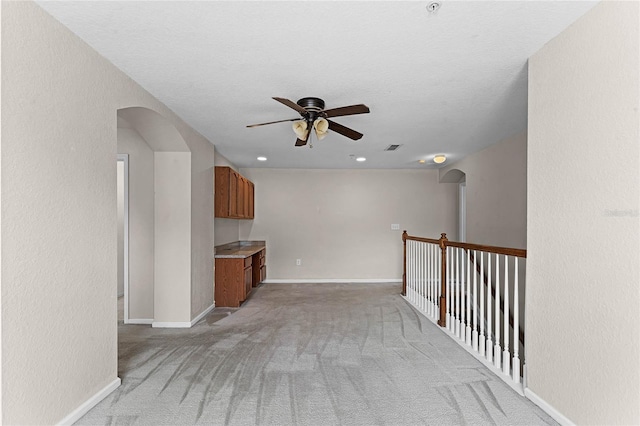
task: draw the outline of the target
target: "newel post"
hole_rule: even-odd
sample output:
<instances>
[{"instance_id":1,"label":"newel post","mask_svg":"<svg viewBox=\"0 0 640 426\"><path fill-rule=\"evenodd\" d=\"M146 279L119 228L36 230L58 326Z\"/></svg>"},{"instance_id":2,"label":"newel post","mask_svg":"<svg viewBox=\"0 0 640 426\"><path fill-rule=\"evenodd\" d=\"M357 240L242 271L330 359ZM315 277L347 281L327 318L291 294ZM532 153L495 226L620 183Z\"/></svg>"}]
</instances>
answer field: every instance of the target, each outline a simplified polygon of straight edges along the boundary
<instances>
[{"instance_id":1,"label":"newel post","mask_svg":"<svg viewBox=\"0 0 640 426\"><path fill-rule=\"evenodd\" d=\"M446 283L447 277L446 273L447 263L447 244L448 240L445 233L441 233L441 236L439 240L439 244L441 251L441 294L439 303L440 309L438 324L442 327L446 327Z\"/></svg>"},{"instance_id":2,"label":"newel post","mask_svg":"<svg viewBox=\"0 0 640 426\"><path fill-rule=\"evenodd\" d=\"M406 240L408 235L406 230L404 230L402 235L403 247L403 265L402 286L402 295L406 297L406 267L407 263L406 258Z\"/></svg>"}]
</instances>

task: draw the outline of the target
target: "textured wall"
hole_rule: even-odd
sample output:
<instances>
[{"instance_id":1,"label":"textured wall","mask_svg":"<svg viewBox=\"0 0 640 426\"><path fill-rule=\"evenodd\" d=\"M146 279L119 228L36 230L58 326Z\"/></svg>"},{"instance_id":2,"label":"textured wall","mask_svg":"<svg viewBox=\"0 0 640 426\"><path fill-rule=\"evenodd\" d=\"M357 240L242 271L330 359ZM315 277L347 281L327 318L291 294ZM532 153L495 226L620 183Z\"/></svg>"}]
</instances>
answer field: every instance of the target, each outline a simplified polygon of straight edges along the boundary
<instances>
[{"instance_id":1,"label":"textured wall","mask_svg":"<svg viewBox=\"0 0 640 426\"><path fill-rule=\"evenodd\" d=\"M527 139L526 132L521 132L439 170L441 177L453 169L461 170L466 174L467 230L467 241L473 243L520 248L526 248L526 226L527 158Z\"/></svg>"},{"instance_id":2,"label":"textured wall","mask_svg":"<svg viewBox=\"0 0 640 426\"><path fill-rule=\"evenodd\" d=\"M136 104L158 111L177 128L197 160L193 161L191 172L213 166L213 147L164 106L32 2L2 2L2 230L2 370L2 424L50 424L58 422L117 377L116 285L117 281L116 158L117 145L116 110ZM211 261L198 266L209 278L193 285L207 287L213 280ZM201 233L198 223L192 223L191 233ZM213 211L209 210L208 224L213 220ZM214 246L212 234L208 245Z\"/></svg>"},{"instance_id":3,"label":"textured wall","mask_svg":"<svg viewBox=\"0 0 640 426\"><path fill-rule=\"evenodd\" d=\"M154 153L144 139L140 136L136 130L128 128L118 128L118 153L125 153L129 155L129 295L129 319L154 319L153 305L154 297L153 293L154 285Z\"/></svg>"},{"instance_id":4,"label":"textured wall","mask_svg":"<svg viewBox=\"0 0 640 426\"><path fill-rule=\"evenodd\" d=\"M154 185L155 191L154 204L155 208L154 235L154 322L187 322L191 320L191 292L190 288L191 274L191 211L190 207L191 193L191 153L154 152Z\"/></svg>"},{"instance_id":5,"label":"textured wall","mask_svg":"<svg viewBox=\"0 0 640 426\"><path fill-rule=\"evenodd\" d=\"M402 275L402 248L401 233L404 228L412 235L439 237L441 232L454 233L456 220L456 184L438 184L436 170L417 171L401 170L310 170L288 169L242 169L242 173L255 183L255 221L240 221L240 239L267 240L268 279L399 279ZM400 225L400 231L391 231L392 222ZM297 267L294 261L302 258L302 265Z\"/></svg>"},{"instance_id":6,"label":"textured wall","mask_svg":"<svg viewBox=\"0 0 640 426\"><path fill-rule=\"evenodd\" d=\"M577 424L640 424L640 305L639 260L640 221L638 215L640 190L639 143L639 2L605 2L598 5L534 55L529 62L528 193L528 243L527 348L528 388Z\"/></svg>"},{"instance_id":7,"label":"textured wall","mask_svg":"<svg viewBox=\"0 0 640 426\"><path fill-rule=\"evenodd\" d=\"M191 197L192 201L191 216L192 229L191 242L191 283L191 320L213 304L214 300L214 282L213 273L214 263L213 259L214 245L214 227L213 212L214 196L212 184L214 180L214 167L209 167L194 171L194 167L198 167L197 161L192 161Z\"/></svg>"}]
</instances>

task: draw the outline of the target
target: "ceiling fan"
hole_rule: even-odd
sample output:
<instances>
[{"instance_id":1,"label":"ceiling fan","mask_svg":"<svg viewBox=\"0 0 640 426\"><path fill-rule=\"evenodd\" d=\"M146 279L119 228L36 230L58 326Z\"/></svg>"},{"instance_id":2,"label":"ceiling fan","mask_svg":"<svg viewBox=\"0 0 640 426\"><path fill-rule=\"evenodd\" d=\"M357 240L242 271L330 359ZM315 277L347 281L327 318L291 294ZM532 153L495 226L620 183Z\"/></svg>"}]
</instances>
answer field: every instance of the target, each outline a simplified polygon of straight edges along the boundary
<instances>
[{"instance_id":1,"label":"ceiling fan","mask_svg":"<svg viewBox=\"0 0 640 426\"><path fill-rule=\"evenodd\" d=\"M299 100L295 103L288 99L275 97L273 99L297 111L302 118L297 118L281 120L264 123L248 125L248 128L277 123L294 121L293 125L293 129L297 136L295 146L303 146L307 144L312 129L314 129L319 141L324 138L328 130L334 131L353 140L358 140L362 138L363 134L330 120L330 118L351 115L369 113L370 111L366 105L360 104L324 110L325 104L322 99L314 97L306 97Z\"/></svg>"}]
</instances>

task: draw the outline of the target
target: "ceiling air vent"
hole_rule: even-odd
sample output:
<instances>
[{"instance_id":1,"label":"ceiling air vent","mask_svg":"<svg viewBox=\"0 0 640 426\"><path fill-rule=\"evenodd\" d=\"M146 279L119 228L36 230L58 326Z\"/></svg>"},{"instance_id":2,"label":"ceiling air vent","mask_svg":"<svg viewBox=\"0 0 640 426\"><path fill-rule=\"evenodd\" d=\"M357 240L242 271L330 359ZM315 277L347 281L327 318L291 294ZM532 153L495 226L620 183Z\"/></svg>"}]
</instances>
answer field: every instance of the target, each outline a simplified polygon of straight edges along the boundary
<instances>
[{"instance_id":1,"label":"ceiling air vent","mask_svg":"<svg viewBox=\"0 0 640 426\"><path fill-rule=\"evenodd\" d=\"M393 145L389 145L386 149L385 147L385 151L394 151L400 148L401 146L402 145L391 144Z\"/></svg>"}]
</instances>

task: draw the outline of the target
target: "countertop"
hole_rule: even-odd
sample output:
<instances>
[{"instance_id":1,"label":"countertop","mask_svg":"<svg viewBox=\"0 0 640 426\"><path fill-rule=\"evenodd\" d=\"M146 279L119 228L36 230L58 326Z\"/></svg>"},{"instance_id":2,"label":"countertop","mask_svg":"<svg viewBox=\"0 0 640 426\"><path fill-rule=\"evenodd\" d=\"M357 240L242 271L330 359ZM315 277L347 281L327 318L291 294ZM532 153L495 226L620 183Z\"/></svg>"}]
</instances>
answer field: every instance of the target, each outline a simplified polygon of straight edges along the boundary
<instances>
[{"instance_id":1,"label":"countertop","mask_svg":"<svg viewBox=\"0 0 640 426\"><path fill-rule=\"evenodd\" d=\"M232 243L216 246L214 252L214 258L246 258L255 254L266 248L266 241L238 241Z\"/></svg>"}]
</instances>

